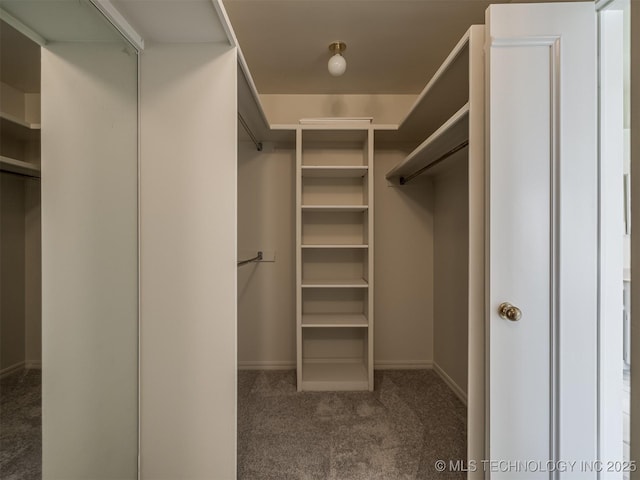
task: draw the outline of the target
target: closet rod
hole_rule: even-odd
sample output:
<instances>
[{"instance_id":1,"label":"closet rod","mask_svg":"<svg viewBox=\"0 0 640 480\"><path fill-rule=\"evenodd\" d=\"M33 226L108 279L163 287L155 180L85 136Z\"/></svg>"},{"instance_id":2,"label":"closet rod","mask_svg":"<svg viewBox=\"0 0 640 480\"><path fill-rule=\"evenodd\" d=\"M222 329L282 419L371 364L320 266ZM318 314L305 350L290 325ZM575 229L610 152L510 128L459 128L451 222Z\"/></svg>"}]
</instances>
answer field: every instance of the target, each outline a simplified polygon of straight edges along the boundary
<instances>
[{"instance_id":1,"label":"closet rod","mask_svg":"<svg viewBox=\"0 0 640 480\"><path fill-rule=\"evenodd\" d=\"M467 139L460 144L439 157L435 160L426 166L421 168L415 172L409 175L405 176L401 176L399 180L400 185L404 185L416 177L433 167L445 160L457 152L468 146L469 142Z\"/></svg>"},{"instance_id":2,"label":"closet rod","mask_svg":"<svg viewBox=\"0 0 640 480\"><path fill-rule=\"evenodd\" d=\"M256 147L257 151L261 151L263 150L263 146L262 142L259 142L253 133L248 126L241 114L238 111L238 118L245 131L246 131L252 141Z\"/></svg>"},{"instance_id":3,"label":"closet rod","mask_svg":"<svg viewBox=\"0 0 640 480\"><path fill-rule=\"evenodd\" d=\"M256 256L250 259L239 261L237 263L237 267L253 262L261 261L263 258L263 253L262 251L258 251Z\"/></svg>"}]
</instances>

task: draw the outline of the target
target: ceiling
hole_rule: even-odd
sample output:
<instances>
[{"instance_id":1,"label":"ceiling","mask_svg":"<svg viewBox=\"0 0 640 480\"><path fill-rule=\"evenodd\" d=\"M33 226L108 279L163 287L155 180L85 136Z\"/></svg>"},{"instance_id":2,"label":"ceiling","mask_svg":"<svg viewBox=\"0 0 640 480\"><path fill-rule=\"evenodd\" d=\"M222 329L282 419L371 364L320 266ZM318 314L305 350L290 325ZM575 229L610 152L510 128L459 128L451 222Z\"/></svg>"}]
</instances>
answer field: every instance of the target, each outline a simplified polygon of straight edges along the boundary
<instances>
[{"instance_id":1,"label":"ceiling","mask_svg":"<svg viewBox=\"0 0 640 480\"><path fill-rule=\"evenodd\" d=\"M259 94L418 94L451 50L472 24L484 24L485 11L489 4L564 1L560 0L222 0ZM347 61L347 72L341 77L331 77L327 70L327 62L330 57L329 44L336 41L343 41L348 45L344 55Z\"/></svg>"},{"instance_id":2,"label":"ceiling","mask_svg":"<svg viewBox=\"0 0 640 480\"><path fill-rule=\"evenodd\" d=\"M417 94L457 42L471 25L484 23L484 13L489 3L504 3L511 0L227 0L223 1L243 53L260 94ZM327 71L327 62L330 56L328 45L335 41L343 41L348 45L344 55L347 61L347 71L342 77L332 78Z\"/></svg>"}]
</instances>

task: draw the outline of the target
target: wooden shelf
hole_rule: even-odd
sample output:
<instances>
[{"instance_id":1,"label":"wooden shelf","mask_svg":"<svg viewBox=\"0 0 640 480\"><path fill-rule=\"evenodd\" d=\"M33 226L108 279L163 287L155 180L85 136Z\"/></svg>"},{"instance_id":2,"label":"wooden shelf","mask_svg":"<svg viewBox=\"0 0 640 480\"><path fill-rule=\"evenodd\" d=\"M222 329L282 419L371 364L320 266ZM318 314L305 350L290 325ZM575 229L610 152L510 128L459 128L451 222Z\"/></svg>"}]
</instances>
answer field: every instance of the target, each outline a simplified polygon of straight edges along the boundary
<instances>
[{"instance_id":1,"label":"wooden shelf","mask_svg":"<svg viewBox=\"0 0 640 480\"><path fill-rule=\"evenodd\" d=\"M467 141L469 137L469 104L467 103L436 131L412 152L399 164L386 174L386 179L395 183L399 183L401 177L409 175L438 161L443 155Z\"/></svg>"},{"instance_id":2,"label":"wooden shelf","mask_svg":"<svg viewBox=\"0 0 640 480\"><path fill-rule=\"evenodd\" d=\"M303 212L363 212L368 210L368 205L302 205L301 208Z\"/></svg>"},{"instance_id":3,"label":"wooden shelf","mask_svg":"<svg viewBox=\"0 0 640 480\"><path fill-rule=\"evenodd\" d=\"M333 361L321 362L316 360L308 361L303 361L302 389L306 391L347 391L366 390L369 388L367 368L363 362L353 361Z\"/></svg>"},{"instance_id":4,"label":"wooden shelf","mask_svg":"<svg viewBox=\"0 0 640 480\"><path fill-rule=\"evenodd\" d=\"M307 249L367 249L369 245L365 244L306 244L308 245L302 244L300 248Z\"/></svg>"},{"instance_id":5,"label":"wooden shelf","mask_svg":"<svg viewBox=\"0 0 640 480\"><path fill-rule=\"evenodd\" d=\"M339 177L364 177L368 172L368 166L307 166L303 165L301 168L303 177L328 177L332 178Z\"/></svg>"},{"instance_id":6,"label":"wooden shelf","mask_svg":"<svg viewBox=\"0 0 640 480\"><path fill-rule=\"evenodd\" d=\"M41 175L41 169L39 165L37 165L3 156L0 156L0 171L10 172L39 178Z\"/></svg>"},{"instance_id":7,"label":"wooden shelf","mask_svg":"<svg viewBox=\"0 0 640 480\"><path fill-rule=\"evenodd\" d=\"M307 280L303 279L301 287L303 288L368 288L368 282L363 279L335 280Z\"/></svg>"},{"instance_id":8,"label":"wooden shelf","mask_svg":"<svg viewBox=\"0 0 640 480\"><path fill-rule=\"evenodd\" d=\"M362 314L302 314L302 328L347 328L349 327L364 328L368 327L368 319Z\"/></svg>"}]
</instances>

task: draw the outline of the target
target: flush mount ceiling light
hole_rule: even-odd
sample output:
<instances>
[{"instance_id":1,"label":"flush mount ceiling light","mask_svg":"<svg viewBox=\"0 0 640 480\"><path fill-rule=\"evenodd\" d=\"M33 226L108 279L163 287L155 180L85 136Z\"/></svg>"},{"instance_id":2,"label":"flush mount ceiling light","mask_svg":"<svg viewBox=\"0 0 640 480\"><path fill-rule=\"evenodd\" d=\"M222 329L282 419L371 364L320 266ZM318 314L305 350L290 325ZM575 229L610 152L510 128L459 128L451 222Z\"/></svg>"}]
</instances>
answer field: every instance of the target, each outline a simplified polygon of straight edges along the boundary
<instances>
[{"instance_id":1,"label":"flush mount ceiling light","mask_svg":"<svg viewBox=\"0 0 640 480\"><path fill-rule=\"evenodd\" d=\"M335 77L340 76L346 71L346 61L342 54L343 51L346 50L346 44L342 42L335 42L329 45L329 49L334 55L329 59L328 64L328 69L330 74Z\"/></svg>"}]
</instances>

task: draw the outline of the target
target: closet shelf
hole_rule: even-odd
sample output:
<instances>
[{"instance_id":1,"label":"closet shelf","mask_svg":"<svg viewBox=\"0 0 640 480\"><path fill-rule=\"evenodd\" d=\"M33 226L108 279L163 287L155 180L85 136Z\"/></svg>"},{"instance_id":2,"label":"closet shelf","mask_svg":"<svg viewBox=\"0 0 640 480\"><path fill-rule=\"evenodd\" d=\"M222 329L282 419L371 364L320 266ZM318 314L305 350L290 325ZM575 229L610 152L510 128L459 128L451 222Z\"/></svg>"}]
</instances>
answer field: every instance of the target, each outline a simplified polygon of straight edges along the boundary
<instances>
[{"instance_id":1,"label":"closet shelf","mask_svg":"<svg viewBox=\"0 0 640 480\"><path fill-rule=\"evenodd\" d=\"M301 168L303 177L328 177L332 178L337 177L362 177L366 175L368 171L368 166L303 166Z\"/></svg>"},{"instance_id":2,"label":"closet shelf","mask_svg":"<svg viewBox=\"0 0 640 480\"><path fill-rule=\"evenodd\" d=\"M2 123L9 123L21 127L32 130L40 130L41 127L40 124L35 124L27 122L12 115L4 112L0 111L0 119L2 119Z\"/></svg>"},{"instance_id":3,"label":"closet shelf","mask_svg":"<svg viewBox=\"0 0 640 480\"><path fill-rule=\"evenodd\" d=\"M3 171L25 175L39 178L41 175L41 169L39 165L33 164L26 162L7 157L0 156L0 171Z\"/></svg>"},{"instance_id":4,"label":"closet shelf","mask_svg":"<svg viewBox=\"0 0 640 480\"><path fill-rule=\"evenodd\" d=\"M303 362L302 386L304 391L338 391L367 390L369 386L367 368L363 362L359 362L346 360L342 361L330 361L324 362L317 360L308 360Z\"/></svg>"},{"instance_id":5,"label":"closet shelf","mask_svg":"<svg viewBox=\"0 0 640 480\"><path fill-rule=\"evenodd\" d=\"M401 122L396 131L376 132L376 145L399 141L417 144L434 131L453 113L452 109L467 102L469 98L469 58L471 29L469 29L459 41L421 92L406 116Z\"/></svg>"},{"instance_id":6,"label":"closet shelf","mask_svg":"<svg viewBox=\"0 0 640 480\"><path fill-rule=\"evenodd\" d=\"M302 244L300 248L307 249L367 249L369 245L365 244Z\"/></svg>"},{"instance_id":7,"label":"closet shelf","mask_svg":"<svg viewBox=\"0 0 640 480\"><path fill-rule=\"evenodd\" d=\"M303 212L307 211L318 212L362 212L367 211L368 207L367 205L302 205L301 208Z\"/></svg>"},{"instance_id":8,"label":"closet shelf","mask_svg":"<svg viewBox=\"0 0 640 480\"><path fill-rule=\"evenodd\" d=\"M353 327L358 328L368 327L368 319L362 314L302 314L302 328L330 328L332 327L341 328Z\"/></svg>"},{"instance_id":9,"label":"closet shelf","mask_svg":"<svg viewBox=\"0 0 640 480\"><path fill-rule=\"evenodd\" d=\"M304 288L368 288L368 282L363 279L335 280L307 280L303 279L301 287Z\"/></svg>"},{"instance_id":10,"label":"closet shelf","mask_svg":"<svg viewBox=\"0 0 640 480\"><path fill-rule=\"evenodd\" d=\"M467 102L463 107L412 152L400 163L386 174L386 179L394 183L401 183L401 178L413 174L426 167L433 166L449 153L464 144L469 139L469 105Z\"/></svg>"}]
</instances>

